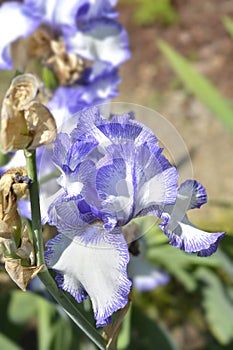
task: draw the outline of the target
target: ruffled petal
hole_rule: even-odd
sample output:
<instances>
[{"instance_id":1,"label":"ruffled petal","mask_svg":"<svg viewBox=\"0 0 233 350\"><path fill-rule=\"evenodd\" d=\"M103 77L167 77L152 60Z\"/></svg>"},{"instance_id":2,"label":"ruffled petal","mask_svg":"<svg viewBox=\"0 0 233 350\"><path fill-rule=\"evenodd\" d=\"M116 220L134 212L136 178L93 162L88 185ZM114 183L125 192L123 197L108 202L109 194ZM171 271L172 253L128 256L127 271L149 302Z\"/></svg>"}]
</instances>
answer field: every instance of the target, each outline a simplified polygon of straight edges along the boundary
<instances>
[{"instance_id":1,"label":"ruffled petal","mask_svg":"<svg viewBox=\"0 0 233 350\"><path fill-rule=\"evenodd\" d=\"M68 52L73 52L88 60L99 60L110 63L114 66L118 66L128 59L130 56L130 52L128 46L128 37L126 32L120 24L112 20L106 19L99 19L101 20L92 21L90 25L85 29L79 31L74 35L68 38L67 39Z\"/></svg>"},{"instance_id":2,"label":"ruffled petal","mask_svg":"<svg viewBox=\"0 0 233 350\"><path fill-rule=\"evenodd\" d=\"M159 146L158 141L152 130L134 119L134 114L133 112L117 115L111 115L109 120L102 117L98 107L92 107L78 113L76 116L78 120L78 128L74 129L72 133L74 140L79 139L82 134L82 141L85 134L87 138L91 136L101 145L102 143L106 147L111 144L122 144L132 140L136 146L144 145L150 149L155 155L158 153L158 149L162 150Z\"/></svg>"},{"instance_id":3,"label":"ruffled petal","mask_svg":"<svg viewBox=\"0 0 233 350\"><path fill-rule=\"evenodd\" d=\"M183 217L182 221L178 221L167 213L164 213L162 217L164 221L159 224L160 227L168 237L170 240L170 244L173 246L181 249L188 253L194 253L198 252L198 256L208 256L213 254L217 249L219 242L225 234L225 232L221 232L211 233L200 230L189 221L186 215Z\"/></svg>"},{"instance_id":4,"label":"ruffled petal","mask_svg":"<svg viewBox=\"0 0 233 350\"><path fill-rule=\"evenodd\" d=\"M41 22L41 18L36 17L32 14L28 14L24 5L18 2L9 2L1 4L3 5L0 8L0 32L5 34L1 35L0 46L0 69L12 69L12 64L10 46L15 40L21 37L25 37L29 35L38 27Z\"/></svg>"},{"instance_id":5,"label":"ruffled petal","mask_svg":"<svg viewBox=\"0 0 233 350\"><path fill-rule=\"evenodd\" d=\"M205 188L200 183L195 180L186 180L185 182L181 184L178 191L178 194L177 203L179 200L180 204L185 202L187 207L186 210L197 208L199 208L204 204L207 202L207 196ZM179 205L179 203L176 204Z\"/></svg>"},{"instance_id":6,"label":"ruffled petal","mask_svg":"<svg viewBox=\"0 0 233 350\"><path fill-rule=\"evenodd\" d=\"M114 312L122 308L127 304L131 283L127 276L127 266L129 259L128 248L126 243L120 230L118 229L108 234L105 232L101 226L93 225L88 225L83 231L83 235L76 237L72 240L60 234L46 244L48 249L45 253L46 262L49 268L53 268L58 273L57 282L60 288L67 291L80 303L88 294L91 300L97 327L101 327L106 325L111 321L111 317Z\"/></svg>"}]
</instances>

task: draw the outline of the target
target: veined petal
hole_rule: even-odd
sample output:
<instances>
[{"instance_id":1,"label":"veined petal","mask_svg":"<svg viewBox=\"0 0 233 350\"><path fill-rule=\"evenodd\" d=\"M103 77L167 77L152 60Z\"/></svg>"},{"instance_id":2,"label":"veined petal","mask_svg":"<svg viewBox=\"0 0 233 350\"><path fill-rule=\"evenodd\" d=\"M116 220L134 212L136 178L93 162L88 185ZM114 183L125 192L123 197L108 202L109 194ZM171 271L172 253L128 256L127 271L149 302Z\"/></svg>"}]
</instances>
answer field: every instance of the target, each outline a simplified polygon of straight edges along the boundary
<instances>
[{"instance_id":1,"label":"veined petal","mask_svg":"<svg viewBox=\"0 0 233 350\"><path fill-rule=\"evenodd\" d=\"M91 300L97 327L105 326L110 322L112 314L116 311L122 308L127 304L131 283L127 276L127 265L129 260L128 247L119 228L110 233L106 233L101 226L95 225L89 225L84 228L82 237L78 236L71 240L63 235L59 234L47 244L48 250L45 254L46 262L49 268L53 268L59 274L57 280L58 286L67 291L80 303L88 294Z\"/></svg>"},{"instance_id":2,"label":"veined petal","mask_svg":"<svg viewBox=\"0 0 233 350\"><path fill-rule=\"evenodd\" d=\"M99 60L111 63L113 67L114 66L118 66L128 59L130 56L128 45L128 40L127 33L120 24L112 20L106 19L99 19L101 20L92 21L90 26L77 32L74 36L67 38L68 51L73 52L89 60Z\"/></svg>"},{"instance_id":3,"label":"veined petal","mask_svg":"<svg viewBox=\"0 0 233 350\"><path fill-rule=\"evenodd\" d=\"M187 180L179 186L177 201L177 205L182 204L180 203L186 204L186 210L197 208L199 208L204 204L207 202L207 196L205 188L200 183L195 180Z\"/></svg>"},{"instance_id":4,"label":"veined petal","mask_svg":"<svg viewBox=\"0 0 233 350\"><path fill-rule=\"evenodd\" d=\"M218 244L221 239L225 234L225 232L210 233L199 229L191 223L188 219L186 215L183 217L182 221L177 221L176 218L171 216L167 212L161 217L165 220L159 224L160 227L168 237L170 240L170 244L173 246L181 249L188 253L193 253L198 252L198 256L208 256L213 254L217 250Z\"/></svg>"},{"instance_id":5,"label":"veined petal","mask_svg":"<svg viewBox=\"0 0 233 350\"><path fill-rule=\"evenodd\" d=\"M164 272L151 263L150 263L140 254L137 256L132 256L128 265L128 276L132 279L133 285L136 289L143 292L152 290L156 288L161 285L164 285L168 283L170 279L169 275Z\"/></svg>"},{"instance_id":6,"label":"veined petal","mask_svg":"<svg viewBox=\"0 0 233 350\"><path fill-rule=\"evenodd\" d=\"M111 144L122 144L132 140L136 146L144 145L152 151L156 156L159 148L162 152L162 150L159 146L158 141L152 130L134 119L134 113L132 112L119 115L111 115L109 120L102 117L98 108L96 107L92 107L80 112L75 116L78 121L78 127L72 131L73 141L78 140L82 137L82 140L90 136L94 137L100 145L103 143L105 148Z\"/></svg>"},{"instance_id":7,"label":"veined petal","mask_svg":"<svg viewBox=\"0 0 233 350\"><path fill-rule=\"evenodd\" d=\"M78 118L78 127L72 131L73 140L80 139L81 136L83 141L85 135L89 137L93 136L99 144L105 148L112 144L121 144L129 141L133 141L136 147L137 146L145 145L153 154L157 155L159 149L161 153L163 151L159 146L158 141L152 130L134 119L134 113L132 112L119 115L111 115L109 120L102 117L97 107L93 107L79 112L76 117Z\"/></svg>"},{"instance_id":8,"label":"veined petal","mask_svg":"<svg viewBox=\"0 0 233 350\"><path fill-rule=\"evenodd\" d=\"M127 143L118 145L112 145L107 148L108 152L105 157L101 159L97 165L96 188L101 198L104 212L109 214L113 219L122 225L130 221L134 217L144 215L151 210L156 214L156 210L160 212L167 205L175 202L177 194L177 172L161 154L161 149L157 149L156 157L147 147L143 145L136 147L132 141Z\"/></svg>"},{"instance_id":9,"label":"veined petal","mask_svg":"<svg viewBox=\"0 0 233 350\"><path fill-rule=\"evenodd\" d=\"M0 46L0 69L12 69L12 63L10 49L10 45L17 39L21 37L25 37L31 34L38 26L41 22L40 18L32 16L28 16L27 13L24 13L24 5L18 2L8 2L2 4L0 8L0 32L5 34L1 35Z\"/></svg>"},{"instance_id":10,"label":"veined petal","mask_svg":"<svg viewBox=\"0 0 233 350\"><path fill-rule=\"evenodd\" d=\"M58 167L62 170L63 169L63 165L68 165L68 154L67 149L68 151L71 146L71 141L69 136L65 133L59 133L56 138L54 142L53 156L52 159L53 161L56 165Z\"/></svg>"}]
</instances>

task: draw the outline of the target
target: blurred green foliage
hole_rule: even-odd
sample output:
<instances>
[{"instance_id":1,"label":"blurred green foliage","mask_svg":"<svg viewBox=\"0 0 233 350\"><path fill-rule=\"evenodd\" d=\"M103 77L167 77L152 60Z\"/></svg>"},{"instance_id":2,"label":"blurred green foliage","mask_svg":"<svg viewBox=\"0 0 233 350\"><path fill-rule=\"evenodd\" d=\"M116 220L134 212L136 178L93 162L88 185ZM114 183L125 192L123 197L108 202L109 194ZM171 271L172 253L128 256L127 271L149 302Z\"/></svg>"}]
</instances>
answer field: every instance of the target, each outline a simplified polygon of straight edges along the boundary
<instances>
[{"instance_id":1,"label":"blurred green foliage","mask_svg":"<svg viewBox=\"0 0 233 350\"><path fill-rule=\"evenodd\" d=\"M168 60L171 66L174 70L177 75L181 80L189 92L193 94L209 108L221 121L232 134L233 136L233 109L230 103L221 95L216 87L206 78L193 67L190 62L181 55L168 44L162 40L158 41L158 46L164 55Z\"/></svg>"},{"instance_id":2,"label":"blurred green foliage","mask_svg":"<svg viewBox=\"0 0 233 350\"><path fill-rule=\"evenodd\" d=\"M136 24L140 25L149 26L155 23L155 22L165 26L174 24L178 19L178 15L173 5L172 4L171 0L123 0L120 2L125 2L133 4L137 3L134 11L133 18Z\"/></svg>"}]
</instances>

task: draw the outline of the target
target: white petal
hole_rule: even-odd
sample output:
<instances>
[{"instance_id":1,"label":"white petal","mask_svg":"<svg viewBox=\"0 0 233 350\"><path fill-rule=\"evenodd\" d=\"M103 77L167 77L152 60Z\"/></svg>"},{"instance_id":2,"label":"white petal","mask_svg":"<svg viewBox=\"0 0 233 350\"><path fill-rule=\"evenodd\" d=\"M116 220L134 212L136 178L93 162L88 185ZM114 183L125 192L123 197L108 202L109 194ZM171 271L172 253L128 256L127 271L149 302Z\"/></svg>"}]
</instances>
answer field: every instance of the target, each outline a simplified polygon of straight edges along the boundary
<instances>
[{"instance_id":1,"label":"white petal","mask_svg":"<svg viewBox=\"0 0 233 350\"><path fill-rule=\"evenodd\" d=\"M170 239L170 244L187 252L190 253L198 252L198 255L203 256L208 256L214 253L218 246L220 239L224 236L225 232L218 232L212 233L203 231L199 229L190 222L185 215L182 221L178 221L173 217L168 214L163 214L164 222L159 225Z\"/></svg>"},{"instance_id":2,"label":"white petal","mask_svg":"<svg viewBox=\"0 0 233 350\"><path fill-rule=\"evenodd\" d=\"M84 235L71 240L63 235L59 235L48 243L48 250L46 253L46 261L49 267L54 269L59 273L57 281L60 287L73 295L78 302L82 301L88 293L91 299L95 318L97 322L97 326L103 326L109 323L112 314L119 309L124 307L128 301L128 294L130 290L131 283L127 277L127 264L129 259L128 248L120 229L110 234L106 233L100 225L86 226Z\"/></svg>"}]
</instances>

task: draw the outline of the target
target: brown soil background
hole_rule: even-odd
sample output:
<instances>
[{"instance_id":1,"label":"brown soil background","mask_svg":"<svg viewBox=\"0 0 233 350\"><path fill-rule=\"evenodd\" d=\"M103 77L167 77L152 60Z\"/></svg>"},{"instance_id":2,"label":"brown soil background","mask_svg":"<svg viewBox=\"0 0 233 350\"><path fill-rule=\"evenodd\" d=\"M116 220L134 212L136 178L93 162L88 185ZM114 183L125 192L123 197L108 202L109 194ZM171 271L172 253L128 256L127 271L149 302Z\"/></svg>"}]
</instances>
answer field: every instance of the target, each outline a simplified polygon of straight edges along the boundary
<instances>
[{"instance_id":1,"label":"brown soil background","mask_svg":"<svg viewBox=\"0 0 233 350\"><path fill-rule=\"evenodd\" d=\"M138 104L152 109L158 112L171 122L183 139L190 153L194 174L194 178L198 180L206 187L209 200L209 204L198 210L191 213L195 221L212 230L226 230L231 233L233 229L233 211L231 206L233 202L233 163L231 159L233 147L233 139L226 129L204 105L194 97L188 94L162 54L156 45L156 40L161 39L166 41L181 54L188 58L195 68L202 73L216 86L223 96L231 101L233 100L233 40L224 27L221 19L225 16L233 17L233 1L227 0L189 0L187 1L176 1L176 9L178 13L178 22L167 27L162 26L158 23L148 27L136 25L133 16L135 5L122 2L118 5L119 19L128 32L132 56L121 68L120 73L122 80L119 89L120 93L116 100Z\"/></svg>"}]
</instances>

